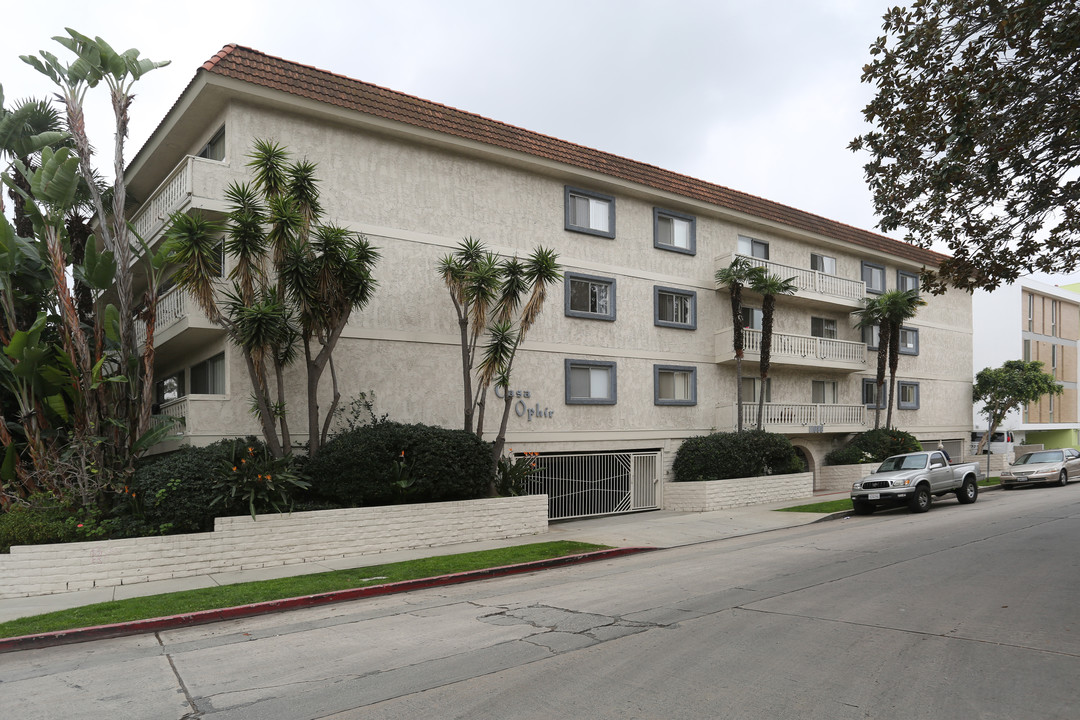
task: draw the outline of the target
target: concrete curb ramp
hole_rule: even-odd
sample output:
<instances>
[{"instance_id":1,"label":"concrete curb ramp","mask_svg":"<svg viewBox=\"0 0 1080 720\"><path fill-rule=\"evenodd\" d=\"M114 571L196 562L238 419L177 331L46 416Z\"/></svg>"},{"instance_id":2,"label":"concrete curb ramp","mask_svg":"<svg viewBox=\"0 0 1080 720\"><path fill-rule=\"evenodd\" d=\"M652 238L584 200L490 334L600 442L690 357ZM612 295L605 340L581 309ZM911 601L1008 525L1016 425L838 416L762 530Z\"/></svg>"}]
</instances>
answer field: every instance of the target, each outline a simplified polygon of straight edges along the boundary
<instances>
[{"instance_id":1,"label":"concrete curb ramp","mask_svg":"<svg viewBox=\"0 0 1080 720\"><path fill-rule=\"evenodd\" d=\"M657 550L655 547L624 547L512 565L477 570L429 578L423 578L361 588L350 589L171 616L7 638L0 638L0 653L70 644L95 640L120 637L304 608L435 587L458 584L558 567L580 564Z\"/></svg>"}]
</instances>

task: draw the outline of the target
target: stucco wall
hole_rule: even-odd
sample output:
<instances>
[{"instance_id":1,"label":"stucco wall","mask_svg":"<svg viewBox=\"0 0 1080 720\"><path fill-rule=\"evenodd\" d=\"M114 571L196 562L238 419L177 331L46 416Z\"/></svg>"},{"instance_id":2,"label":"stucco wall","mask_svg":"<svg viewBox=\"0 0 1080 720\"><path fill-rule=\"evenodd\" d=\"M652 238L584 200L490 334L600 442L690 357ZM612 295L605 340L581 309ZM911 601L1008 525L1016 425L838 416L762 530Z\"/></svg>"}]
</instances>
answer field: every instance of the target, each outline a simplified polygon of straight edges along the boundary
<instances>
[{"instance_id":1,"label":"stucco wall","mask_svg":"<svg viewBox=\"0 0 1080 720\"><path fill-rule=\"evenodd\" d=\"M12 547L10 554L0 554L0 599L38 595L315 561L331 558L368 555L389 551L533 535L547 532L547 495L508 498L336 510L260 516L256 522L248 516L216 519L214 532L133 539Z\"/></svg>"}]
</instances>

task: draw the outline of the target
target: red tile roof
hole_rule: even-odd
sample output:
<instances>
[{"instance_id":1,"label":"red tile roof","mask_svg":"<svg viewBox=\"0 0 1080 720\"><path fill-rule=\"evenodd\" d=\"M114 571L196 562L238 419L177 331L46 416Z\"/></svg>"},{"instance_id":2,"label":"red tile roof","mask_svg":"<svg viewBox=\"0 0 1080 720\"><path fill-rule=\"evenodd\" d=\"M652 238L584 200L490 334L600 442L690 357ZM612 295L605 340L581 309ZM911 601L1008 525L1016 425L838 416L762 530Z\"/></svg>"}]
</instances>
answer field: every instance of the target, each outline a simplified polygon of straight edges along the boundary
<instances>
[{"instance_id":1,"label":"red tile roof","mask_svg":"<svg viewBox=\"0 0 1080 720\"><path fill-rule=\"evenodd\" d=\"M935 268L947 256L771 201L650 165L512 126L474 114L315 68L268 55L243 46L227 45L201 67L208 72L378 117L551 160L719 206L724 208L886 253Z\"/></svg>"}]
</instances>

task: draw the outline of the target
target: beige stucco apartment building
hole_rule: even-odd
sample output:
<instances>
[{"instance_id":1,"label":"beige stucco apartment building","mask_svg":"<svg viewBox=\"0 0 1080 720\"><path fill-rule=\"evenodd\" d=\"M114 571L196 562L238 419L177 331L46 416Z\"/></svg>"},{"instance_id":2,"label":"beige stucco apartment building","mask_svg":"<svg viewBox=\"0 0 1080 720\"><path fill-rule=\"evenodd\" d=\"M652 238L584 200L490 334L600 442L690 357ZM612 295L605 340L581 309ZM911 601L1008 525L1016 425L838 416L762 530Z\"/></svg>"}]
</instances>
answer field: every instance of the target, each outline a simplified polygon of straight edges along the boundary
<instances>
[{"instance_id":1,"label":"beige stucco apartment building","mask_svg":"<svg viewBox=\"0 0 1080 720\"><path fill-rule=\"evenodd\" d=\"M365 233L383 254L375 272L379 285L368 308L354 316L335 356L344 395L374 390L377 410L395 420L458 427L462 424L460 355L455 314L435 264L468 235L502 254L525 256L538 244L555 250L566 275L519 353L513 372L515 402L507 436L511 448L551 455L598 453L653 458L654 481L666 480L675 451L686 437L735 428L735 377L727 290L717 288L713 275L739 252L800 285L797 295L778 299L766 428L789 435L814 469L853 433L872 428L874 356L850 317L868 293L917 286L917 273L942 259L934 253L747 194L239 47L229 45L205 64L128 168L129 193L141 204L131 218L143 236L159 240L171 211L221 213L228 183L246 180L246 157L254 139L273 139L316 164L329 220ZM256 430L242 358L191 302L175 292L163 297L157 339L162 411L186 418L185 441L198 444ZM945 440L958 452L971 432L971 300L965 292L933 297L904 331L897 424L927 441ZM757 376L756 332L750 331L744 375ZM303 383L296 373L292 403L303 404ZM760 308L760 298L747 292L745 305Z\"/></svg>"}]
</instances>

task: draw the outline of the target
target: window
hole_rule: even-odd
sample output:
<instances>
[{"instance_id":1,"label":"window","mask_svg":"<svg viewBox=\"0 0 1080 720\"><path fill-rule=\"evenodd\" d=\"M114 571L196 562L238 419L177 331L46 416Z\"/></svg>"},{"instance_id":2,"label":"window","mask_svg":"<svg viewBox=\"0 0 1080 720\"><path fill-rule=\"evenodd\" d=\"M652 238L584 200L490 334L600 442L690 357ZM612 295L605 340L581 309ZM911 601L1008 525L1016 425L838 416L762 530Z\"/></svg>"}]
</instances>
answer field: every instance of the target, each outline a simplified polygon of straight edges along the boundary
<instances>
[{"instance_id":1,"label":"window","mask_svg":"<svg viewBox=\"0 0 1080 720\"><path fill-rule=\"evenodd\" d=\"M603 361L575 360L565 360L565 403L570 404L616 404L616 363Z\"/></svg>"},{"instance_id":2,"label":"window","mask_svg":"<svg viewBox=\"0 0 1080 720\"><path fill-rule=\"evenodd\" d=\"M223 352L191 367L191 394L210 394L221 395L225 394L225 356Z\"/></svg>"},{"instance_id":3,"label":"window","mask_svg":"<svg viewBox=\"0 0 1080 720\"><path fill-rule=\"evenodd\" d=\"M919 409L919 383L915 382L909 382L899 381L897 389L897 405L898 409L902 410Z\"/></svg>"},{"instance_id":4,"label":"window","mask_svg":"<svg viewBox=\"0 0 1080 720\"><path fill-rule=\"evenodd\" d=\"M877 350L879 346L880 328L878 324L872 326L867 326L862 328L862 342L864 342L870 350Z\"/></svg>"},{"instance_id":5,"label":"window","mask_svg":"<svg viewBox=\"0 0 1080 720\"><path fill-rule=\"evenodd\" d=\"M1023 340L1023 360L1026 362L1030 362L1032 358L1031 355L1031 341L1027 339Z\"/></svg>"},{"instance_id":6,"label":"window","mask_svg":"<svg viewBox=\"0 0 1080 720\"><path fill-rule=\"evenodd\" d=\"M1033 321L1034 317L1034 295L1029 293L1026 297L1027 301L1027 330L1033 333L1034 325Z\"/></svg>"},{"instance_id":7,"label":"window","mask_svg":"<svg viewBox=\"0 0 1080 720\"><path fill-rule=\"evenodd\" d=\"M866 292L878 294L885 292L885 267L864 261L862 264L862 279L866 285Z\"/></svg>"},{"instance_id":8,"label":"window","mask_svg":"<svg viewBox=\"0 0 1080 720\"><path fill-rule=\"evenodd\" d=\"M811 335L814 337L832 339L837 339L837 323L835 319L815 317L811 317Z\"/></svg>"},{"instance_id":9,"label":"window","mask_svg":"<svg viewBox=\"0 0 1080 720\"><path fill-rule=\"evenodd\" d=\"M615 238L615 198L610 196L565 186L565 229L610 238Z\"/></svg>"},{"instance_id":10,"label":"window","mask_svg":"<svg viewBox=\"0 0 1080 720\"><path fill-rule=\"evenodd\" d=\"M1054 395L1050 394L1048 397L1049 400L1048 405L1048 422L1053 424L1054 420Z\"/></svg>"},{"instance_id":11,"label":"window","mask_svg":"<svg viewBox=\"0 0 1080 720\"><path fill-rule=\"evenodd\" d=\"M769 260L769 246L767 242L740 235L738 238L738 254L750 257Z\"/></svg>"},{"instance_id":12,"label":"window","mask_svg":"<svg viewBox=\"0 0 1080 720\"><path fill-rule=\"evenodd\" d=\"M654 365L654 405L696 405L696 368L680 366Z\"/></svg>"},{"instance_id":13,"label":"window","mask_svg":"<svg viewBox=\"0 0 1080 720\"><path fill-rule=\"evenodd\" d=\"M185 374L183 370L163 378L155 382L155 402L159 405L186 396L185 381Z\"/></svg>"},{"instance_id":14,"label":"window","mask_svg":"<svg viewBox=\"0 0 1080 720\"><path fill-rule=\"evenodd\" d=\"M898 270L897 273L897 288L901 291L905 291L913 290L918 292L920 288L920 280L919 275L914 273Z\"/></svg>"},{"instance_id":15,"label":"window","mask_svg":"<svg viewBox=\"0 0 1080 720\"><path fill-rule=\"evenodd\" d=\"M696 292L658 286L654 286L654 324L658 326L686 329L696 329Z\"/></svg>"},{"instance_id":16,"label":"window","mask_svg":"<svg viewBox=\"0 0 1080 720\"><path fill-rule=\"evenodd\" d=\"M741 310L744 326L747 329L762 331L763 311L761 308L742 306Z\"/></svg>"},{"instance_id":17,"label":"window","mask_svg":"<svg viewBox=\"0 0 1080 720\"><path fill-rule=\"evenodd\" d=\"M885 408L885 392L883 391L880 398L877 398L877 388L875 379L863 379L862 384L862 400L864 405L871 408L877 407L881 408ZM875 398L877 401L875 404Z\"/></svg>"},{"instance_id":18,"label":"window","mask_svg":"<svg viewBox=\"0 0 1080 720\"><path fill-rule=\"evenodd\" d=\"M1051 330L1050 335L1054 337L1058 337L1057 326L1057 313L1059 304L1057 300L1051 300Z\"/></svg>"},{"instance_id":19,"label":"window","mask_svg":"<svg viewBox=\"0 0 1080 720\"><path fill-rule=\"evenodd\" d=\"M208 142L196 155L196 157L219 161L223 161L225 156L225 128L223 125Z\"/></svg>"},{"instance_id":20,"label":"window","mask_svg":"<svg viewBox=\"0 0 1080 720\"><path fill-rule=\"evenodd\" d=\"M833 257L812 253L810 254L810 269L830 275L836 275L836 261Z\"/></svg>"},{"instance_id":21,"label":"window","mask_svg":"<svg viewBox=\"0 0 1080 720\"><path fill-rule=\"evenodd\" d=\"M693 255L696 251L696 219L692 216L658 208L654 208L653 212L654 228L654 247Z\"/></svg>"},{"instance_id":22,"label":"window","mask_svg":"<svg viewBox=\"0 0 1080 720\"><path fill-rule=\"evenodd\" d=\"M743 404L756 404L759 400L761 384L760 378L744 377L742 380L742 386ZM765 382L765 403L771 402L771 378L767 378Z\"/></svg>"},{"instance_id":23,"label":"window","mask_svg":"<svg viewBox=\"0 0 1080 720\"><path fill-rule=\"evenodd\" d=\"M1057 373L1057 362L1058 358L1057 345L1055 344L1051 344L1051 360L1050 365L1051 369L1051 373L1056 377Z\"/></svg>"},{"instance_id":24,"label":"window","mask_svg":"<svg viewBox=\"0 0 1080 720\"><path fill-rule=\"evenodd\" d=\"M918 329L905 327L901 327L899 331L899 354L912 355L919 355L919 333Z\"/></svg>"},{"instance_id":25,"label":"window","mask_svg":"<svg viewBox=\"0 0 1080 720\"><path fill-rule=\"evenodd\" d=\"M822 381L814 380L812 383L812 403L817 404L838 404L838 383L835 381Z\"/></svg>"},{"instance_id":26,"label":"window","mask_svg":"<svg viewBox=\"0 0 1080 720\"><path fill-rule=\"evenodd\" d=\"M615 291L615 279L566 272L564 278L565 316L612 321L616 318Z\"/></svg>"}]
</instances>

